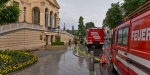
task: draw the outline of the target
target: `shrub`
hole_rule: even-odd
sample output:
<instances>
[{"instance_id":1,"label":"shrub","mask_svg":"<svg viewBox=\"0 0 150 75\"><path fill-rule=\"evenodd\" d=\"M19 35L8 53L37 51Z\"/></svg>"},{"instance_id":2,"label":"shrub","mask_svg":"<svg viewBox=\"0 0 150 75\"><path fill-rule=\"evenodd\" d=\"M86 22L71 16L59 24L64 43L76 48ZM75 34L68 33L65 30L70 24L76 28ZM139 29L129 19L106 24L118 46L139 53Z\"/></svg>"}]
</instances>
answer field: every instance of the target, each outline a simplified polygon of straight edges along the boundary
<instances>
[{"instance_id":1,"label":"shrub","mask_svg":"<svg viewBox=\"0 0 150 75\"><path fill-rule=\"evenodd\" d=\"M51 45L64 45L64 42L52 42Z\"/></svg>"},{"instance_id":2,"label":"shrub","mask_svg":"<svg viewBox=\"0 0 150 75\"><path fill-rule=\"evenodd\" d=\"M55 41L56 42L61 42L60 39L62 38L60 36L56 36Z\"/></svg>"},{"instance_id":3,"label":"shrub","mask_svg":"<svg viewBox=\"0 0 150 75\"><path fill-rule=\"evenodd\" d=\"M55 41L56 42L52 42L51 45L65 45L63 44L65 43L60 41L61 37L60 36L56 36Z\"/></svg>"}]
</instances>

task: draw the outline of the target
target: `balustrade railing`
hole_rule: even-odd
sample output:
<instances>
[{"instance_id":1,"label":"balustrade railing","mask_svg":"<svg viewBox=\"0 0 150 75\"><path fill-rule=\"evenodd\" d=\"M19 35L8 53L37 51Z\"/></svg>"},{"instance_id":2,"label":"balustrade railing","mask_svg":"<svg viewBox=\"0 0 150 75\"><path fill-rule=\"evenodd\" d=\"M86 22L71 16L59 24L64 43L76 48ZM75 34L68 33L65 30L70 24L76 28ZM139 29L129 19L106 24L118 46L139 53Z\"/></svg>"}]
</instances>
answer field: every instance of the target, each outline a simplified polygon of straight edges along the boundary
<instances>
[{"instance_id":1,"label":"balustrade railing","mask_svg":"<svg viewBox=\"0 0 150 75\"><path fill-rule=\"evenodd\" d=\"M21 22L17 22L19 23L13 23L1 26L0 27L0 33L3 33L15 30L24 28L35 29L39 30L43 30L43 26L41 25L34 24Z\"/></svg>"},{"instance_id":2,"label":"balustrade railing","mask_svg":"<svg viewBox=\"0 0 150 75\"><path fill-rule=\"evenodd\" d=\"M17 23L13 23L1 26L0 27L0 34L3 33L15 30L24 28L33 29L40 30L44 30L43 25L34 24L30 23L19 22ZM71 37L77 37L63 30L59 30L59 34L60 33L63 33ZM58 31L56 28L55 30L51 30L51 31L56 32L58 32ZM46 29L46 28L45 27L45 29ZM49 30L49 29L48 28L48 30Z\"/></svg>"}]
</instances>

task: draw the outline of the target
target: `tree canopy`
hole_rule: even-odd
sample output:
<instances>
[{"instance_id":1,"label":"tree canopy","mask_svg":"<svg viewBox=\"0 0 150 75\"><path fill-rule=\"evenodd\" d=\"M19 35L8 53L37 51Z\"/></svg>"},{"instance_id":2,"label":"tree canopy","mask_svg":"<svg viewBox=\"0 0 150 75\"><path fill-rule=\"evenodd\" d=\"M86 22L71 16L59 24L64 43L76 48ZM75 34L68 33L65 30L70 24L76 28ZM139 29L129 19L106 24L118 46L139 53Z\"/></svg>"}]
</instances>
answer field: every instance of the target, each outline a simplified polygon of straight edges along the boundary
<instances>
[{"instance_id":1,"label":"tree canopy","mask_svg":"<svg viewBox=\"0 0 150 75\"><path fill-rule=\"evenodd\" d=\"M118 24L118 23L122 21L122 18L128 15L138 8L142 5L148 1L150 0L124 0L124 3L120 4L118 3L120 2L114 3L111 4L111 8L109 8L106 14L106 16L104 20L103 21L103 25L106 26L110 27L110 29L111 29L115 28ZM125 14L124 16L122 12L125 11L124 14Z\"/></svg>"},{"instance_id":2,"label":"tree canopy","mask_svg":"<svg viewBox=\"0 0 150 75\"><path fill-rule=\"evenodd\" d=\"M0 0L0 25L3 25L7 23L12 23L17 21L20 13L19 7L13 3L12 2L9 6L7 5L6 4L11 1L9 0Z\"/></svg>"},{"instance_id":3,"label":"tree canopy","mask_svg":"<svg viewBox=\"0 0 150 75\"><path fill-rule=\"evenodd\" d=\"M74 36L78 36L78 30L71 30L67 29L66 31L71 34L76 35Z\"/></svg>"},{"instance_id":4,"label":"tree canopy","mask_svg":"<svg viewBox=\"0 0 150 75\"><path fill-rule=\"evenodd\" d=\"M86 29L93 27L95 27L95 26L93 22L87 22L85 25Z\"/></svg>"},{"instance_id":5,"label":"tree canopy","mask_svg":"<svg viewBox=\"0 0 150 75\"><path fill-rule=\"evenodd\" d=\"M103 21L103 25L111 27L109 28L112 29L118 25L118 23L122 21L122 14L121 9L118 1L117 3L113 3L111 4L111 8L109 8L106 14L106 16L104 20Z\"/></svg>"},{"instance_id":6,"label":"tree canopy","mask_svg":"<svg viewBox=\"0 0 150 75\"><path fill-rule=\"evenodd\" d=\"M79 34L80 36L78 37L82 38L86 35L86 31L83 20L84 19L81 15L80 17L79 20L78 24L79 22L78 29L78 33L81 33Z\"/></svg>"},{"instance_id":7,"label":"tree canopy","mask_svg":"<svg viewBox=\"0 0 150 75\"><path fill-rule=\"evenodd\" d=\"M71 31L69 29L65 30L69 33L71 33Z\"/></svg>"},{"instance_id":8,"label":"tree canopy","mask_svg":"<svg viewBox=\"0 0 150 75\"><path fill-rule=\"evenodd\" d=\"M150 0L124 0L124 2L122 6L122 7L125 11L125 16L129 15L131 13L142 5L148 1Z\"/></svg>"}]
</instances>

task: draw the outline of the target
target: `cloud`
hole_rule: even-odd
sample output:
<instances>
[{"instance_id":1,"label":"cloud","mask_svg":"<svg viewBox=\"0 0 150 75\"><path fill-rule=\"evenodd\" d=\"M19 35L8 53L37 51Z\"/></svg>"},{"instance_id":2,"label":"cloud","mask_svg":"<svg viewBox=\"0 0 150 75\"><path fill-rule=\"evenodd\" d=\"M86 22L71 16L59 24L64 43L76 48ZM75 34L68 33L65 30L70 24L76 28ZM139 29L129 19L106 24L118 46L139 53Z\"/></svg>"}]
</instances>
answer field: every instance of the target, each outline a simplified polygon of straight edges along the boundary
<instances>
[{"instance_id":1,"label":"cloud","mask_svg":"<svg viewBox=\"0 0 150 75\"><path fill-rule=\"evenodd\" d=\"M102 22L105 17L105 15L108 9L109 8L111 7L111 3L115 3L119 1L119 2L123 2L123 0L57 0L57 1L61 8L59 11L60 17L61 18L60 23L61 28L65 27L64 26L64 22L66 26L66 29L71 29L73 24L76 30L78 27L78 21L80 16L82 16L84 19L84 23L90 22L90 21L94 22L94 23L96 27L100 27L102 26Z\"/></svg>"}]
</instances>

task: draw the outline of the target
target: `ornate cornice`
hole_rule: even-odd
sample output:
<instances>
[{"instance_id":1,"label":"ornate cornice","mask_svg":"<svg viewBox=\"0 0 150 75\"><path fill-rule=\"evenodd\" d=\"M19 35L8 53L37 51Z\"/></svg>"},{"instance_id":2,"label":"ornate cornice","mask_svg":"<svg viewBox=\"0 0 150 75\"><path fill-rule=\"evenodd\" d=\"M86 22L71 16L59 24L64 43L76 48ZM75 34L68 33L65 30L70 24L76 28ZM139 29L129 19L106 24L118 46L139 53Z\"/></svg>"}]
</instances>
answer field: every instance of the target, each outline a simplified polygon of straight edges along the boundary
<instances>
[{"instance_id":1,"label":"ornate cornice","mask_svg":"<svg viewBox=\"0 0 150 75\"><path fill-rule=\"evenodd\" d=\"M52 6L57 8L60 9L60 7L57 3L55 4L50 1L51 0L47 0L45 1L49 2L50 6L51 4ZM57 5L56 6L56 4L57 4Z\"/></svg>"}]
</instances>

